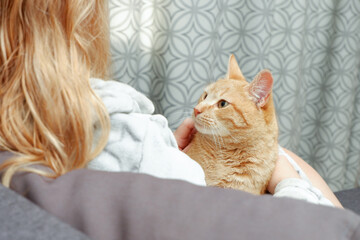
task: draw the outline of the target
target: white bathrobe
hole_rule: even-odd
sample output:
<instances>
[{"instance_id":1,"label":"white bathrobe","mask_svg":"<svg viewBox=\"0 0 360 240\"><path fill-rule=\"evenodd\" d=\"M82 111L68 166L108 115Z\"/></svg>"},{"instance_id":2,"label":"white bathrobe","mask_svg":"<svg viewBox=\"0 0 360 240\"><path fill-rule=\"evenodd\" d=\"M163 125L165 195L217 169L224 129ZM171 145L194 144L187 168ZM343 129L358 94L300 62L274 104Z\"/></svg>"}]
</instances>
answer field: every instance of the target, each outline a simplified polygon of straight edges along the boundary
<instances>
[{"instance_id":1,"label":"white bathrobe","mask_svg":"<svg viewBox=\"0 0 360 240\"><path fill-rule=\"evenodd\" d=\"M88 168L109 171L123 171L149 174L161 178L175 179L184 180L199 185L205 185L205 180L204 173L200 165L178 149L177 143L173 134L169 127L166 119L161 115L153 115L154 110L154 106L149 99L128 85L114 81L105 81L98 79L91 79L91 85L95 92L103 101L110 115L111 129L107 145L103 151L93 160L88 164Z\"/></svg>"}]
</instances>

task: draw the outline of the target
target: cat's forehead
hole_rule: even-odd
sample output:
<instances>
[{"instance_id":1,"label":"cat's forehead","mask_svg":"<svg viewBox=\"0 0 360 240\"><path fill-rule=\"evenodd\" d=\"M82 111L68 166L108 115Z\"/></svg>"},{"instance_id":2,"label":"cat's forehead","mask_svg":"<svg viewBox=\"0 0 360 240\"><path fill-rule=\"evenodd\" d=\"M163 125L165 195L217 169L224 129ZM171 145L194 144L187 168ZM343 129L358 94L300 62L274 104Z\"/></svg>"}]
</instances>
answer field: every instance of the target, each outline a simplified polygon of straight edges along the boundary
<instances>
[{"instance_id":1,"label":"cat's forehead","mask_svg":"<svg viewBox=\"0 0 360 240\"><path fill-rule=\"evenodd\" d=\"M247 82L243 81L237 81L225 79L219 79L219 80L209 85L205 88L205 92L210 93L210 92L216 95L226 95L231 94L235 92L239 93L240 92L244 91L245 87L247 86Z\"/></svg>"}]
</instances>

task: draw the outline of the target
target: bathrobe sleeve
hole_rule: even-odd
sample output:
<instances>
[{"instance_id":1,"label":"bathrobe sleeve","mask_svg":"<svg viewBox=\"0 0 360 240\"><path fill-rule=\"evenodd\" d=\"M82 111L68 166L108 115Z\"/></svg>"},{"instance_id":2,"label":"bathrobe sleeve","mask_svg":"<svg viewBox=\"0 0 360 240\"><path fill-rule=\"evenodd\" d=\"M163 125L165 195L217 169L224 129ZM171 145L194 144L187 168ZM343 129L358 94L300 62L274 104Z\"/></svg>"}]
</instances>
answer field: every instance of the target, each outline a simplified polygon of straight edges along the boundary
<instances>
[{"instance_id":1,"label":"bathrobe sleeve","mask_svg":"<svg viewBox=\"0 0 360 240\"><path fill-rule=\"evenodd\" d=\"M88 168L92 169L110 171L122 171L140 173L144 173L158 177L163 178L184 180L199 185L205 185L205 180L204 173L200 165L179 150L174 136L168 125L167 120L161 115L154 115L154 106L151 101L142 94L126 84L114 81L105 81L98 79L91 79L91 83L92 87L96 93L103 101L110 115L111 129L107 145L103 151L94 159L88 164ZM100 134L95 132L95 138Z\"/></svg>"}]
</instances>

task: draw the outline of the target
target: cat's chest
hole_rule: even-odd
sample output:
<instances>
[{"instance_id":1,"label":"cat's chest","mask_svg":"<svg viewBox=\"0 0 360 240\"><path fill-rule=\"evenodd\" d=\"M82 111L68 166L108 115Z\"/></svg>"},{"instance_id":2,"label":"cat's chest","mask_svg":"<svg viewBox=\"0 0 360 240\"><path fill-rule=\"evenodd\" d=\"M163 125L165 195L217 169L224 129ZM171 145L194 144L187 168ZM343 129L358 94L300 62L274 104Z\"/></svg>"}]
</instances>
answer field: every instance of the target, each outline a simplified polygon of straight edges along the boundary
<instances>
[{"instance_id":1,"label":"cat's chest","mask_svg":"<svg viewBox=\"0 0 360 240\"><path fill-rule=\"evenodd\" d=\"M237 145L231 144L231 148L229 148L229 143L217 141L212 141L212 139L208 139L199 137L194 139L193 144L188 154L195 160L204 164L209 165L225 165L240 161L247 155L245 150L241 148L242 147Z\"/></svg>"}]
</instances>

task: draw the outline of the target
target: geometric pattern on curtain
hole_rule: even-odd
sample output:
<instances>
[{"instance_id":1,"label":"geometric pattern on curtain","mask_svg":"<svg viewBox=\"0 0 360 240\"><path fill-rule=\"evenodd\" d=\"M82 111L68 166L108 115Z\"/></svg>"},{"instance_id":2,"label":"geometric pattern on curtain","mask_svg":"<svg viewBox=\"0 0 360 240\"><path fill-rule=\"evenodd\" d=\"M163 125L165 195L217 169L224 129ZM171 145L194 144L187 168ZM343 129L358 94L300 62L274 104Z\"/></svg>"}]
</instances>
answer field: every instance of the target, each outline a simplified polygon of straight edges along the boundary
<instances>
[{"instance_id":1,"label":"geometric pattern on curtain","mask_svg":"<svg viewBox=\"0 0 360 240\"><path fill-rule=\"evenodd\" d=\"M175 129L184 118L190 116L199 96L207 84L214 81L225 74L229 55L234 53L245 76L249 82L262 68L269 68L274 75L274 98L279 124L279 141L281 145L293 151L315 168L334 191L356 187L360 181L360 1L308 0L304 1L276 0L248 1L242 0L109 0L111 33L112 71L114 79L129 84L145 94L154 102L157 112L167 117L170 127Z\"/></svg>"}]
</instances>

